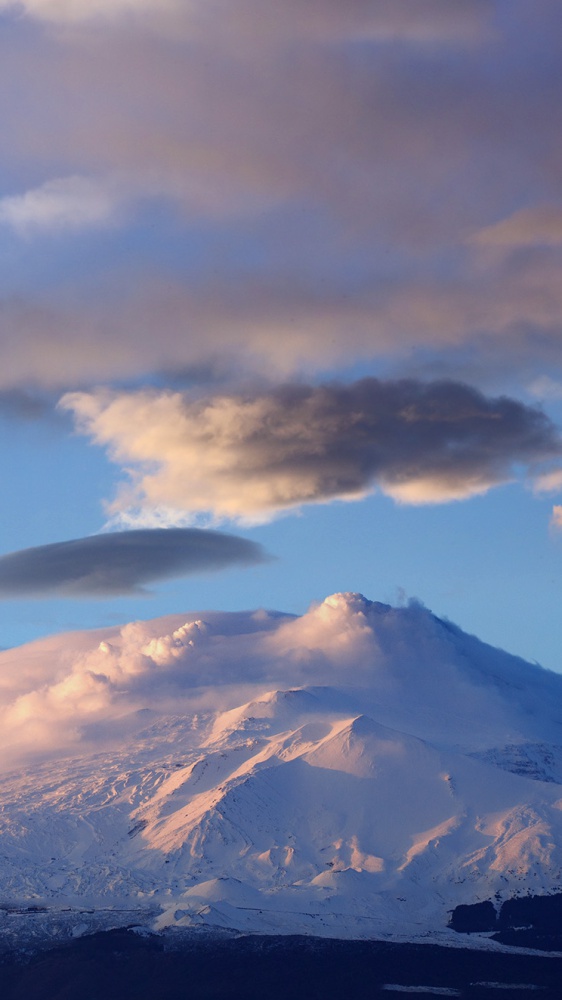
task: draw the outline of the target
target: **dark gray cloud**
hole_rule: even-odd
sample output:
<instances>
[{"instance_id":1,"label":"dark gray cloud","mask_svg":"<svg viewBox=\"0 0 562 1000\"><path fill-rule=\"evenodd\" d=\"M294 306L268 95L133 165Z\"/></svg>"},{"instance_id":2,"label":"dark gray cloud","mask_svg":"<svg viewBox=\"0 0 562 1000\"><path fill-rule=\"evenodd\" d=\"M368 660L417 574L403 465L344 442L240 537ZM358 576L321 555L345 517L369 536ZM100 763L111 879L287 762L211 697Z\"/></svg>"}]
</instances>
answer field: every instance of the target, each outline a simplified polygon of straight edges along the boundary
<instances>
[{"instance_id":1,"label":"dark gray cloud","mask_svg":"<svg viewBox=\"0 0 562 1000\"><path fill-rule=\"evenodd\" d=\"M0 597L5 598L25 596L57 595L102 597L138 593L146 584L167 578L227 568L231 566L249 566L264 562L267 558L261 546L247 539L211 530L171 528L167 529L143 529L99 535L20 550L0 557Z\"/></svg>"},{"instance_id":2,"label":"dark gray cloud","mask_svg":"<svg viewBox=\"0 0 562 1000\"><path fill-rule=\"evenodd\" d=\"M382 380L370 377L348 384L332 383L318 386L288 384L252 393L225 393L203 398L163 391L72 393L63 398L62 406L74 412L80 429L108 448L112 458L127 467L134 481L113 504L113 512L125 515L132 502L147 510L162 505L181 511L212 511L215 516L263 520L279 510L336 498L357 499L377 486L402 503L442 502L481 493L495 485L541 471L545 463L562 457L562 440L552 421L539 409L505 396L493 398L466 384L454 381Z\"/></svg>"}]
</instances>

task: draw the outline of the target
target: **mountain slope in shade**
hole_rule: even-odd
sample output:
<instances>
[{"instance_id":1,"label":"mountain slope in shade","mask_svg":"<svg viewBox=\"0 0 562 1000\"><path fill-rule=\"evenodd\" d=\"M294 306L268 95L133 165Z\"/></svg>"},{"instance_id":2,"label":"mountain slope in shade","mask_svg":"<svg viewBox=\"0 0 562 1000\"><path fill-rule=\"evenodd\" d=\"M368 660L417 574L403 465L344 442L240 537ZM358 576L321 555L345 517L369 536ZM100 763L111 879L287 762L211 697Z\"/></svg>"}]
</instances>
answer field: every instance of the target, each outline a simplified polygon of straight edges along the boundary
<instances>
[{"instance_id":1,"label":"mountain slope in shade","mask_svg":"<svg viewBox=\"0 0 562 1000\"><path fill-rule=\"evenodd\" d=\"M0 933L49 935L137 921L153 928L220 928L262 933L307 933L346 937L447 935L448 912L461 903L562 890L562 677L487 646L418 606L395 609L348 594L333 596L300 618L261 612L237 615L201 614L52 639L0 654L2 731L8 767L0 777Z\"/></svg>"}]
</instances>

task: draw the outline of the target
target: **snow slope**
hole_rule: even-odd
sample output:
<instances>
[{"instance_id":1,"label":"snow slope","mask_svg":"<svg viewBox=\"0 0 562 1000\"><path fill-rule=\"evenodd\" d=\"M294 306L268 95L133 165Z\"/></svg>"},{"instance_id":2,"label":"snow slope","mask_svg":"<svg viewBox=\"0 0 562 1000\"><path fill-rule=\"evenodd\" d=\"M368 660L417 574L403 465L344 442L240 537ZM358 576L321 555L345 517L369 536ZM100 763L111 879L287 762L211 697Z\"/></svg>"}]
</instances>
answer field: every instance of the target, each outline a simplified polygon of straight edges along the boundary
<instances>
[{"instance_id":1,"label":"snow slope","mask_svg":"<svg viewBox=\"0 0 562 1000\"><path fill-rule=\"evenodd\" d=\"M458 904L528 892L562 891L562 677L485 645L416 605L396 610L353 594L334 595L300 618L261 612L235 615L201 614L46 640L0 654L0 707L6 768L0 776L0 933L52 935L136 921L154 928L224 928L263 933L310 933L344 937L446 935L448 912Z\"/></svg>"}]
</instances>

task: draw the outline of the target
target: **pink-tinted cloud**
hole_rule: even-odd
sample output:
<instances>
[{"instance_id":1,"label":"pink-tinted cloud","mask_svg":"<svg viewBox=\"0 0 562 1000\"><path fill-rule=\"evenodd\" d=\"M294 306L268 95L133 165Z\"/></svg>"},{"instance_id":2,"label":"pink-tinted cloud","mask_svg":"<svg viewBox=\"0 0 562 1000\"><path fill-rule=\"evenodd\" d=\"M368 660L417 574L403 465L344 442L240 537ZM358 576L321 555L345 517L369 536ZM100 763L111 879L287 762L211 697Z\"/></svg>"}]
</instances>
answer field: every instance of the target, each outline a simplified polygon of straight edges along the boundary
<instances>
[{"instance_id":1,"label":"pink-tinted cloud","mask_svg":"<svg viewBox=\"0 0 562 1000\"><path fill-rule=\"evenodd\" d=\"M362 498L377 486L400 502L416 504L443 502L469 497L513 478L521 464L531 470L562 453L562 440L544 413L507 398L491 399L464 384L449 382L423 384L414 380L389 382L368 378L349 385L287 385L271 390L198 399L178 392L74 393L62 397L61 406L73 412L80 430L107 448L111 458L129 470L130 480L110 507L111 514L129 516L130 510L168 507L185 514L258 521L303 504Z\"/></svg>"},{"instance_id":2,"label":"pink-tinted cloud","mask_svg":"<svg viewBox=\"0 0 562 1000\"><path fill-rule=\"evenodd\" d=\"M554 505L553 508L551 522L552 526L557 529L562 529L562 505Z\"/></svg>"},{"instance_id":3,"label":"pink-tinted cloud","mask_svg":"<svg viewBox=\"0 0 562 1000\"><path fill-rule=\"evenodd\" d=\"M419 733L436 724L441 734L448 723L452 737L458 722L450 708L457 704L465 727L470 716L497 739L498 727L513 732L513 706L525 705L524 717L529 720L529 705L556 701L559 679L478 642L439 621L419 605L398 609L368 601L357 593L334 594L299 618L261 611L235 614L200 612L46 639L22 648L0 652L0 743L3 763L17 754L65 753L74 748L120 742L127 731L144 729L161 714L185 716L208 732L238 721L243 708L254 720L268 717L272 702L266 693L310 685L312 692L300 692L305 704L314 703L317 685L337 711L359 689L363 706L371 704L376 712L400 712ZM420 686L425 691L422 719L419 704ZM216 717L220 711L232 711L231 717Z\"/></svg>"}]
</instances>

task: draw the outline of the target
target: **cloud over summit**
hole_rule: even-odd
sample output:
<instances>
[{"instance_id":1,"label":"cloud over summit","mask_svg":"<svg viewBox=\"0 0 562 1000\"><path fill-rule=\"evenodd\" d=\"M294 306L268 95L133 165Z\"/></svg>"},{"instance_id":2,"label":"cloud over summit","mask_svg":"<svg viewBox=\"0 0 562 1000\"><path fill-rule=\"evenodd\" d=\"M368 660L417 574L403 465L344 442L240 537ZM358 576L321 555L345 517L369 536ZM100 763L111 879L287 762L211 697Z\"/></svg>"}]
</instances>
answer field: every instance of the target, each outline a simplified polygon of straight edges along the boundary
<instances>
[{"instance_id":1,"label":"cloud over summit","mask_svg":"<svg viewBox=\"0 0 562 1000\"><path fill-rule=\"evenodd\" d=\"M210 513L215 517L259 521L304 503L359 499L377 487L400 502L418 504L463 499L516 477L521 466L530 473L542 463L562 456L562 442L553 424L542 411L506 397L490 398L464 383L364 378L351 384L289 384L253 393L223 394L200 399L178 392L160 391L71 393L62 398L60 406L73 412L79 429L99 444L106 446L112 459L130 470L130 480L109 509L115 514L136 506L149 508L167 506L193 514Z\"/></svg>"},{"instance_id":2,"label":"cloud over summit","mask_svg":"<svg viewBox=\"0 0 562 1000\"><path fill-rule=\"evenodd\" d=\"M341 688L335 704L346 706L350 689L359 690L376 711L406 711L410 724L420 723L419 706L423 701L422 726L436 724L441 733L445 724L455 736L459 717L470 718L495 734L503 723L507 732L512 731L513 715L506 711L506 703L525 705L525 718L533 718L532 707L552 698L554 676L489 647L441 622L418 604L396 610L353 593L334 594L299 617L262 611L241 613L194 613L131 623L119 627L52 637L17 649L0 652L0 724L1 770L11 749L25 752L66 751L72 747L92 745L106 749L110 738L121 740L127 726L142 728L164 713L210 723L216 711L239 710L243 704L254 723L265 710L275 690L282 699L290 688L312 687L303 697L314 701L316 686L330 699L329 687ZM224 727L228 718L215 721Z\"/></svg>"}]
</instances>

